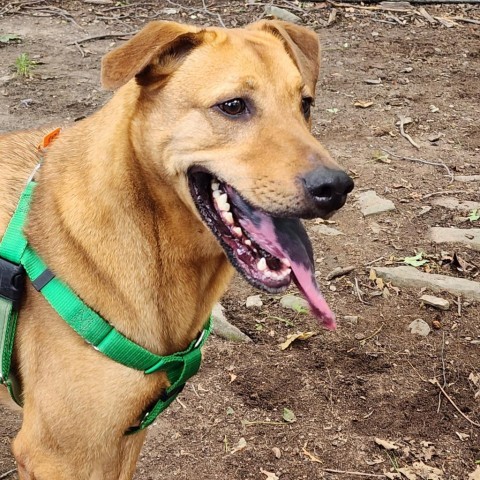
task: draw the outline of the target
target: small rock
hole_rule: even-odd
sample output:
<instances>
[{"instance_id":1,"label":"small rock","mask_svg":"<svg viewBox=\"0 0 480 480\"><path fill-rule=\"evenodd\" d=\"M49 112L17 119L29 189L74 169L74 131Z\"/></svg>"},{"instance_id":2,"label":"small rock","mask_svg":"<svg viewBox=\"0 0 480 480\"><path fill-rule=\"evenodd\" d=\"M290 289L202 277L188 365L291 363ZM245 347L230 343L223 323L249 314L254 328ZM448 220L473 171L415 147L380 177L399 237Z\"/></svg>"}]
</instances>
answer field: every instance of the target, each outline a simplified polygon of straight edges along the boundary
<instances>
[{"instance_id":1,"label":"small rock","mask_svg":"<svg viewBox=\"0 0 480 480\"><path fill-rule=\"evenodd\" d=\"M429 334L431 330L429 325L428 324L428 323L421 319L417 319L410 323L408 328L409 328L412 334L415 334L420 335L425 337Z\"/></svg>"},{"instance_id":2,"label":"small rock","mask_svg":"<svg viewBox=\"0 0 480 480\"><path fill-rule=\"evenodd\" d=\"M428 136L428 140L433 143L434 142L438 141L444 135L440 133L434 133Z\"/></svg>"},{"instance_id":3,"label":"small rock","mask_svg":"<svg viewBox=\"0 0 480 480\"><path fill-rule=\"evenodd\" d=\"M265 10L266 14L277 17L278 19L294 23L301 23L303 19L285 9L274 6L267 6Z\"/></svg>"},{"instance_id":4,"label":"small rock","mask_svg":"<svg viewBox=\"0 0 480 480\"><path fill-rule=\"evenodd\" d=\"M361 340L365 339L365 334L361 333L356 333L354 336L355 339L360 341Z\"/></svg>"},{"instance_id":5,"label":"small rock","mask_svg":"<svg viewBox=\"0 0 480 480\"><path fill-rule=\"evenodd\" d=\"M437 330L441 329L442 327L442 325L440 321L438 320L433 320L432 323L432 327Z\"/></svg>"},{"instance_id":6,"label":"small rock","mask_svg":"<svg viewBox=\"0 0 480 480\"><path fill-rule=\"evenodd\" d=\"M395 206L392 201L378 196L376 192L372 190L367 190L369 191L361 192L358 196L358 200L361 211L364 216L367 216L381 213L393 210L395 210Z\"/></svg>"},{"instance_id":7,"label":"small rock","mask_svg":"<svg viewBox=\"0 0 480 480\"><path fill-rule=\"evenodd\" d=\"M378 223L374 222L373 222L369 224L369 228L370 228L373 234L377 234L381 233L381 227Z\"/></svg>"},{"instance_id":8,"label":"small rock","mask_svg":"<svg viewBox=\"0 0 480 480\"><path fill-rule=\"evenodd\" d=\"M251 296L247 297L246 302L246 308L259 308L263 306L263 301L262 303L261 295L253 295L255 296Z\"/></svg>"},{"instance_id":9,"label":"small rock","mask_svg":"<svg viewBox=\"0 0 480 480\"><path fill-rule=\"evenodd\" d=\"M356 325L358 322L358 316L344 316L344 320L354 325Z\"/></svg>"},{"instance_id":10,"label":"small rock","mask_svg":"<svg viewBox=\"0 0 480 480\"><path fill-rule=\"evenodd\" d=\"M433 227L430 230L430 236L433 242L438 243L458 243L470 246L474 250L480 251L480 228L461 229L457 228Z\"/></svg>"},{"instance_id":11,"label":"small rock","mask_svg":"<svg viewBox=\"0 0 480 480\"><path fill-rule=\"evenodd\" d=\"M322 235L331 236L335 236L344 235L344 233L332 227L329 227L325 225L316 225L311 228L315 233L318 233Z\"/></svg>"},{"instance_id":12,"label":"small rock","mask_svg":"<svg viewBox=\"0 0 480 480\"><path fill-rule=\"evenodd\" d=\"M274 447L273 446L272 451L274 454L275 458L280 459L281 457L281 452L279 448L278 447Z\"/></svg>"},{"instance_id":13,"label":"small rock","mask_svg":"<svg viewBox=\"0 0 480 480\"><path fill-rule=\"evenodd\" d=\"M307 301L302 298L295 296L296 295L287 294L280 299L280 305L284 308L296 311L296 312L300 311L304 309L308 310L309 305Z\"/></svg>"},{"instance_id":14,"label":"small rock","mask_svg":"<svg viewBox=\"0 0 480 480\"><path fill-rule=\"evenodd\" d=\"M430 295L423 295L420 299L424 304L429 305L442 310L449 310L450 306L450 302L448 300L438 297Z\"/></svg>"},{"instance_id":15,"label":"small rock","mask_svg":"<svg viewBox=\"0 0 480 480\"><path fill-rule=\"evenodd\" d=\"M457 210L461 212L469 212L473 210L476 210L480 209L480 202L468 201L460 201L453 197L440 197L432 200L432 204L446 208L452 210Z\"/></svg>"},{"instance_id":16,"label":"small rock","mask_svg":"<svg viewBox=\"0 0 480 480\"><path fill-rule=\"evenodd\" d=\"M480 283L475 281L449 276L422 272L411 266L402 266L398 267L373 267L377 277L380 277L396 286L415 289L426 288L435 292L448 292L457 296L461 296L466 300L473 300L480 301Z\"/></svg>"}]
</instances>

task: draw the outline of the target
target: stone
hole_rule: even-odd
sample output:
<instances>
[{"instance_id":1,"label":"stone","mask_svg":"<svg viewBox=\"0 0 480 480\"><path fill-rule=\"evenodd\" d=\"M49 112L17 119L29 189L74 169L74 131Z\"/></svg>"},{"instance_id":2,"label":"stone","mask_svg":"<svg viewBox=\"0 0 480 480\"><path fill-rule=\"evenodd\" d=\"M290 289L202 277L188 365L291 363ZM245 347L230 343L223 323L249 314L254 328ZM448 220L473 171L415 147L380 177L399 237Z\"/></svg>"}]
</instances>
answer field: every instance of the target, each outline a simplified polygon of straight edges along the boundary
<instances>
[{"instance_id":1,"label":"stone","mask_svg":"<svg viewBox=\"0 0 480 480\"><path fill-rule=\"evenodd\" d=\"M358 316L348 315L343 317L346 322L352 323L350 324L355 325L358 323Z\"/></svg>"},{"instance_id":2,"label":"stone","mask_svg":"<svg viewBox=\"0 0 480 480\"><path fill-rule=\"evenodd\" d=\"M321 225L316 225L311 227L311 230L316 233L323 235L330 236L335 236L344 235L344 233L335 228L320 224Z\"/></svg>"},{"instance_id":3,"label":"stone","mask_svg":"<svg viewBox=\"0 0 480 480\"><path fill-rule=\"evenodd\" d=\"M259 308L263 306L263 303L260 295L253 295L255 296L251 296L247 297L246 302L246 308Z\"/></svg>"},{"instance_id":4,"label":"stone","mask_svg":"<svg viewBox=\"0 0 480 480\"><path fill-rule=\"evenodd\" d=\"M236 327L228 322L224 314L224 307L220 303L216 303L212 310L213 326L213 333L220 337L233 342L240 343L247 343L252 342L251 338L249 337Z\"/></svg>"},{"instance_id":5,"label":"stone","mask_svg":"<svg viewBox=\"0 0 480 480\"><path fill-rule=\"evenodd\" d=\"M392 201L378 196L376 192L372 190L366 191L358 194L358 202L362 213L365 217L368 216L395 210L395 206Z\"/></svg>"},{"instance_id":6,"label":"stone","mask_svg":"<svg viewBox=\"0 0 480 480\"><path fill-rule=\"evenodd\" d=\"M455 181L464 182L480 182L480 175L456 175L454 178Z\"/></svg>"},{"instance_id":7,"label":"stone","mask_svg":"<svg viewBox=\"0 0 480 480\"><path fill-rule=\"evenodd\" d=\"M431 227L430 232L430 237L433 242L438 243L459 243L468 246L474 250L480 251L480 228L458 229L460 228Z\"/></svg>"},{"instance_id":8,"label":"stone","mask_svg":"<svg viewBox=\"0 0 480 480\"><path fill-rule=\"evenodd\" d=\"M461 296L467 300L471 300L480 301L480 283L466 279L436 274L431 274L422 272L411 266L401 266L397 267L372 267L378 277L390 282L396 286L416 289L427 288L434 292L448 292L456 296Z\"/></svg>"},{"instance_id":9,"label":"stone","mask_svg":"<svg viewBox=\"0 0 480 480\"><path fill-rule=\"evenodd\" d=\"M415 334L426 337L430 332L431 331L430 327L427 322L421 319L416 319L410 323L408 327L412 334Z\"/></svg>"},{"instance_id":10,"label":"stone","mask_svg":"<svg viewBox=\"0 0 480 480\"><path fill-rule=\"evenodd\" d=\"M369 223L369 227L373 234L380 234L382 230L381 226L377 223L375 222L371 222L373 223Z\"/></svg>"},{"instance_id":11,"label":"stone","mask_svg":"<svg viewBox=\"0 0 480 480\"><path fill-rule=\"evenodd\" d=\"M419 299L425 304L437 308L441 310L449 310L450 306L450 302L448 300L438 297L430 295L424 295Z\"/></svg>"},{"instance_id":12,"label":"stone","mask_svg":"<svg viewBox=\"0 0 480 480\"><path fill-rule=\"evenodd\" d=\"M432 200L432 205L440 206L451 210L455 210L463 212L469 212L473 210L480 210L480 202L466 201L460 201L453 197L440 197Z\"/></svg>"},{"instance_id":13,"label":"stone","mask_svg":"<svg viewBox=\"0 0 480 480\"><path fill-rule=\"evenodd\" d=\"M265 10L266 14L274 16L281 20L282 20L294 23L301 23L303 19L285 9L274 6L267 6Z\"/></svg>"},{"instance_id":14,"label":"stone","mask_svg":"<svg viewBox=\"0 0 480 480\"><path fill-rule=\"evenodd\" d=\"M287 294L280 299L280 304L283 308L292 310L298 312L304 310L309 310L309 306L308 302L304 299L297 296L291 294Z\"/></svg>"}]
</instances>

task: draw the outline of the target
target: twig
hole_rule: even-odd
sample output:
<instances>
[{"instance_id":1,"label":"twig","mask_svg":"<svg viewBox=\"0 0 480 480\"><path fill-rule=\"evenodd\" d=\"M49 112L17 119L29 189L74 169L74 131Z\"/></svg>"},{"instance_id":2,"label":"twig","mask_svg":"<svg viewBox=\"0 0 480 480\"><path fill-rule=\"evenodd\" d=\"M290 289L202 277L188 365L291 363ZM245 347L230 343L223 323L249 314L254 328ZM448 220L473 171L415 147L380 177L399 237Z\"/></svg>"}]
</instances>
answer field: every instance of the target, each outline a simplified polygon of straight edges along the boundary
<instances>
[{"instance_id":1,"label":"twig","mask_svg":"<svg viewBox=\"0 0 480 480\"><path fill-rule=\"evenodd\" d=\"M467 191L463 190L450 190L446 191L439 191L430 193L423 196L422 199L426 199L432 197L432 196L449 194L468 193Z\"/></svg>"},{"instance_id":2,"label":"twig","mask_svg":"<svg viewBox=\"0 0 480 480\"><path fill-rule=\"evenodd\" d=\"M385 475L381 474L374 474L361 472L353 471L346 471L342 470L330 469L326 468L328 469L323 469L324 472L337 474L348 475L361 476L368 477L387 478Z\"/></svg>"},{"instance_id":3,"label":"twig","mask_svg":"<svg viewBox=\"0 0 480 480\"><path fill-rule=\"evenodd\" d=\"M243 420L242 423L245 427L257 425L270 425L281 426L285 426L288 424L287 423L268 421L253 421Z\"/></svg>"},{"instance_id":4,"label":"twig","mask_svg":"<svg viewBox=\"0 0 480 480\"><path fill-rule=\"evenodd\" d=\"M187 409L186 405L177 397L176 400L181 406L183 409Z\"/></svg>"},{"instance_id":5,"label":"twig","mask_svg":"<svg viewBox=\"0 0 480 480\"><path fill-rule=\"evenodd\" d=\"M357 279L355 276L355 289L357 296L359 300L362 304L366 304L367 303L363 300L361 291L359 287L358 277Z\"/></svg>"},{"instance_id":6,"label":"twig","mask_svg":"<svg viewBox=\"0 0 480 480\"><path fill-rule=\"evenodd\" d=\"M417 374L422 381L427 382L429 381L423 377L414 366L407 358L407 363L409 363L409 364Z\"/></svg>"},{"instance_id":7,"label":"twig","mask_svg":"<svg viewBox=\"0 0 480 480\"><path fill-rule=\"evenodd\" d=\"M399 123L400 134L410 142L415 148L420 149L419 145L412 139L410 135L409 135L405 132L404 127L406 119L403 115L399 115L399 119L400 125Z\"/></svg>"},{"instance_id":8,"label":"twig","mask_svg":"<svg viewBox=\"0 0 480 480\"><path fill-rule=\"evenodd\" d=\"M449 396L445 391L443 387L441 386L436 378L430 380L430 382L438 387L447 399L462 417L472 425L477 427L480 428L480 424L472 420L462 412L459 408Z\"/></svg>"},{"instance_id":9,"label":"twig","mask_svg":"<svg viewBox=\"0 0 480 480\"><path fill-rule=\"evenodd\" d=\"M67 43L67 45L75 45L76 43L80 44L88 42L94 40L98 39L113 38L120 38L128 36L134 35L140 31L139 30L137 30L133 31L124 33L116 32L118 33L103 34L87 37L71 42Z\"/></svg>"},{"instance_id":10,"label":"twig","mask_svg":"<svg viewBox=\"0 0 480 480\"><path fill-rule=\"evenodd\" d=\"M355 270L355 266L348 266L346 267L338 267L333 270L326 276L326 280L328 281L346 275Z\"/></svg>"},{"instance_id":11,"label":"twig","mask_svg":"<svg viewBox=\"0 0 480 480\"><path fill-rule=\"evenodd\" d=\"M380 257L379 257L369 262L364 264L364 266L368 266L372 265L372 264L384 259L386 257L382 256Z\"/></svg>"},{"instance_id":12,"label":"twig","mask_svg":"<svg viewBox=\"0 0 480 480\"><path fill-rule=\"evenodd\" d=\"M379 333L380 333L384 326L384 323L382 323L381 326L370 335L367 337L362 338L362 339L359 341L364 343L368 340L374 337Z\"/></svg>"},{"instance_id":13,"label":"twig","mask_svg":"<svg viewBox=\"0 0 480 480\"><path fill-rule=\"evenodd\" d=\"M2 474L0 474L0 480L4 479L11 475L12 473L16 472L17 469L15 468L16 469L12 469Z\"/></svg>"},{"instance_id":14,"label":"twig","mask_svg":"<svg viewBox=\"0 0 480 480\"><path fill-rule=\"evenodd\" d=\"M458 317L461 317L462 315L462 298L463 297L459 296L457 298L457 309Z\"/></svg>"},{"instance_id":15,"label":"twig","mask_svg":"<svg viewBox=\"0 0 480 480\"><path fill-rule=\"evenodd\" d=\"M181 9L189 11L196 12L205 13L212 16L216 16L221 26L225 28L226 26L224 23L220 14L216 12L211 12L207 7L205 3L205 0L202 0L203 8L203 9L196 8L192 7L185 7L182 5L171 0L167 0L167 4L168 3Z\"/></svg>"},{"instance_id":16,"label":"twig","mask_svg":"<svg viewBox=\"0 0 480 480\"><path fill-rule=\"evenodd\" d=\"M84 57L85 59L85 53L81 46L76 42L74 42L74 44L79 51L83 59Z\"/></svg>"},{"instance_id":17,"label":"twig","mask_svg":"<svg viewBox=\"0 0 480 480\"><path fill-rule=\"evenodd\" d=\"M404 155L399 155L388 150L384 148L380 148L382 151L392 156L401 160L405 160L428 165L435 166L440 166L446 169L447 172L451 180L452 183L454 179L454 176L449 167L443 162L431 162L424 160L412 157L402 156Z\"/></svg>"},{"instance_id":18,"label":"twig","mask_svg":"<svg viewBox=\"0 0 480 480\"><path fill-rule=\"evenodd\" d=\"M445 370L445 360L444 356L445 342L445 334L446 333L442 332L442 343L441 354L442 372L443 384L443 388L446 388L447 384ZM437 412L438 414L440 411L441 405L441 401L442 397L440 392L438 401Z\"/></svg>"}]
</instances>

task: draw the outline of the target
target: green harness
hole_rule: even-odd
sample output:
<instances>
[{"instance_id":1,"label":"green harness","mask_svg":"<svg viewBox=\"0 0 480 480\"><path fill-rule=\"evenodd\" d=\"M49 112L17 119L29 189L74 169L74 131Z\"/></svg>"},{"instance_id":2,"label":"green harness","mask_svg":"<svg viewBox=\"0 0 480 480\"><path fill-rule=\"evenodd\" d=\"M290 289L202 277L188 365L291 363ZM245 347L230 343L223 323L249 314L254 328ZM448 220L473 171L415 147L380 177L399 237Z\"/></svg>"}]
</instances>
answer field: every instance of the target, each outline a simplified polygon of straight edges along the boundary
<instances>
[{"instance_id":1,"label":"green harness","mask_svg":"<svg viewBox=\"0 0 480 480\"><path fill-rule=\"evenodd\" d=\"M52 273L28 243L23 231L36 183L33 179L27 185L21 196L15 212L0 243L0 383L5 385L14 400L21 406L21 395L11 370L14 343L18 313L22 297L25 271L36 290L42 293L51 306L68 325L97 350L113 360L126 366L150 374L161 371L166 372L170 383L153 407L144 415L138 426L131 427L127 433L132 433L148 427L162 411L166 409L182 390L188 379L198 372L201 362L201 349L211 331L212 323L210 317L197 339L193 340L186 350L167 356L159 356L147 350L127 338L82 301L70 288Z\"/></svg>"}]
</instances>

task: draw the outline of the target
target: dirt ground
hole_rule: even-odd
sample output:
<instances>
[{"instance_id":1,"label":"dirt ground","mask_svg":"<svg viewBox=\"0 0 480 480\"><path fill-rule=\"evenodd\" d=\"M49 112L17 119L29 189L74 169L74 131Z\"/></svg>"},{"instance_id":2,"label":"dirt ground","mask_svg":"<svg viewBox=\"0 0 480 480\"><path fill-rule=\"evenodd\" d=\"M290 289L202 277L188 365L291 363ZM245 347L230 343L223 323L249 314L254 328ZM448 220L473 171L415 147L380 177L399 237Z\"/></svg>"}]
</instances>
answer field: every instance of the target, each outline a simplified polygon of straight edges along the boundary
<instances>
[{"instance_id":1,"label":"dirt ground","mask_svg":"<svg viewBox=\"0 0 480 480\"><path fill-rule=\"evenodd\" d=\"M458 20L449 28L437 21L431 25L416 7L406 12L337 7L325 4L277 1L276 6L287 8L319 33L323 47L323 63L314 113L314 132L336 158L355 178L357 193L370 188L394 202L397 210L364 219L353 195L331 225L344 234L333 238L314 231L319 222L307 223L315 249L319 282L339 321L337 332L323 332L309 314L281 309L278 297L262 294L263 308L246 309L246 297L259 293L237 277L222 301L229 319L255 341L247 345L232 344L215 337L207 343L203 368L172 407L152 426L134 478L143 480L198 479L265 479L269 480L387 478L466 480L480 461L480 320L477 305L443 294L453 306L446 312L421 305L420 290L387 286L384 292L369 278L371 266L400 265L403 258L422 251L429 261L422 270L479 280L480 254L460 246L436 246L428 239L428 226L480 227L463 219L459 213L431 204L438 196L479 202L480 183L451 183L445 168L380 155L381 147L399 155L447 164L456 175L480 174L480 6L427 6L430 16L475 19L477 24ZM0 132L80 119L98 109L110 96L99 85L100 57L123 40L117 37L82 40L87 37L136 30L153 17L202 24L219 24L218 14L227 26L240 26L262 16L264 5L237 1L209 2L205 11L202 2L159 2L4 1L0 1L0 35L17 34L21 40L0 41ZM9 446L20 425L20 419L0 407L0 478L16 478L14 473L3 475L15 467ZM37 63L29 79L16 75L14 63L23 52ZM313 330L318 334L281 352L278 346L288 334ZM419 317L433 328L427 337L411 334L407 325ZM412 119L405 131L418 143L419 150L400 135L396 122L401 114ZM328 282L325 277L335 267L355 266L352 273ZM448 260L455 252L471 266L461 273ZM468 421L451 404L431 380L436 379ZM297 421L288 423L283 419L285 407L293 412ZM375 437L391 443L378 446Z\"/></svg>"}]
</instances>

